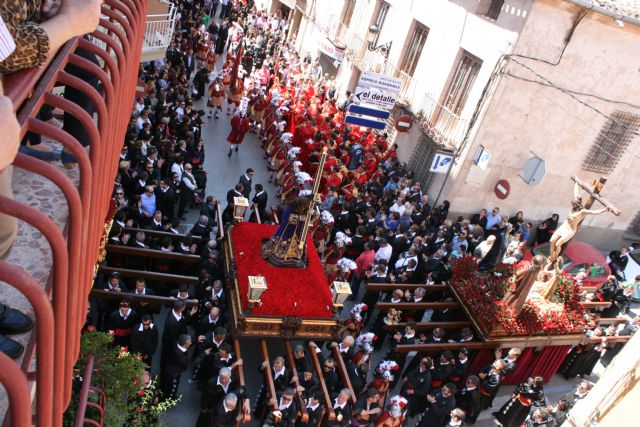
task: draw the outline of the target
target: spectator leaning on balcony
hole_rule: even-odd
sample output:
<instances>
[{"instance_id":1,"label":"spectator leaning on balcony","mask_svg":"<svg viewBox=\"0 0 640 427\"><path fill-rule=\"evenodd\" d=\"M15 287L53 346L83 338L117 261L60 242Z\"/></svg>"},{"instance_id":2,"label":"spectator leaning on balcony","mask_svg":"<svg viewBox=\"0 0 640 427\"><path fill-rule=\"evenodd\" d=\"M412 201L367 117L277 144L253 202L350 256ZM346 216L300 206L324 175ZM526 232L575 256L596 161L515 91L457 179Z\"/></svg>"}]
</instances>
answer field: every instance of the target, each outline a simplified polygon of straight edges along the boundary
<instances>
[{"instance_id":1,"label":"spectator leaning on balcony","mask_svg":"<svg viewBox=\"0 0 640 427\"><path fill-rule=\"evenodd\" d=\"M96 28L100 14L101 0L63 0L60 9L52 7L53 1L25 1L0 1L0 75L26 68L41 66L61 45L72 37L88 33ZM11 100L5 96L0 83L0 160L0 195L12 198L11 184L12 170L11 165L19 147L19 134L20 128L15 116ZM33 321L19 311L0 304L0 333L21 333L31 329ZM17 223L14 217L0 214L0 259L7 258L16 236ZM15 341L0 335L0 350L12 357L17 357L22 353L23 347ZM39 18L46 15L52 18L38 25Z\"/></svg>"}]
</instances>

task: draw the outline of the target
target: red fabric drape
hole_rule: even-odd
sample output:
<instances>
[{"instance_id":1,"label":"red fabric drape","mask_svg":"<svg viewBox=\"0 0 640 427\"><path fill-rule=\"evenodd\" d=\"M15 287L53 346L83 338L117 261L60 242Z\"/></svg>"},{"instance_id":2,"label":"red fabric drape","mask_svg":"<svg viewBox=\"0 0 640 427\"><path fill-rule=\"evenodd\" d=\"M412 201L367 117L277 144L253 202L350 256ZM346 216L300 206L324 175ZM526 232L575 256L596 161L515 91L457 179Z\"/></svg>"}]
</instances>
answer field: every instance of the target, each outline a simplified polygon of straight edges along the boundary
<instances>
[{"instance_id":1,"label":"red fabric drape","mask_svg":"<svg viewBox=\"0 0 640 427\"><path fill-rule=\"evenodd\" d=\"M518 359L515 372L504 379L503 384L520 384L530 377L537 376L543 377L545 382L549 381L556 372L572 346L548 346L539 351L534 348L525 348Z\"/></svg>"},{"instance_id":2,"label":"red fabric drape","mask_svg":"<svg viewBox=\"0 0 640 427\"><path fill-rule=\"evenodd\" d=\"M546 383L553 377L566 357L572 346L551 346L543 348L541 351L535 351L535 348L524 348L517 362L515 371L503 380L503 384L519 384L523 382L528 378L534 376L541 376ZM494 350L490 349L485 349L474 352L468 372L470 374L475 374L495 360Z\"/></svg>"},{"instance_id":3,"label":"red fabric drape","mask_svg":"<svg viewBox=\"0 0 640 427\"><path fill-rule=\"evenodd\" d=\"M473 352L471 363L469 366L468 373L471 374L476 374L485 367L494 361L495 359L494 351L491 349L484 349Z\"/></svg>"}]
</instances>

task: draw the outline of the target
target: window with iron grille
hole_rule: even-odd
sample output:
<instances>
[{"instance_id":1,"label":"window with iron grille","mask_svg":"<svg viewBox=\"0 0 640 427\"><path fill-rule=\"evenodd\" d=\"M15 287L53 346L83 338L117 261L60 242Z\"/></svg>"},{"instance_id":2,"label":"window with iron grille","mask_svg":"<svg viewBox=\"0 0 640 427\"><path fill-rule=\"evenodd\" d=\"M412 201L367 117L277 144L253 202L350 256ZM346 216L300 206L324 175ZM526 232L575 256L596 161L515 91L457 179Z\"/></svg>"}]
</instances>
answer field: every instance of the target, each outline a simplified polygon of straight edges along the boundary
<instances>
[{"instance_id":1,"label":"window with iron grille","mask_svg":"<svg viewBox=\"0 0 640 427\"><path fill-rule=\"evenodd\" d=\"M638 212L630 224L625 232L623 238L629 240L640 241L640 212Z\"/></svg>"},{"instance_id":2,"label":"window with iron grille","mask_svg":"<svg viewBox=\"0 0 640 427\"><path fill-rule=\"evenodd\" d=\"M405 48L405 52L400 69L408 75L413 76L418 62L420 58L422 50L427 38L429 30L428 28L414 21L413 30L407 39L407 43Z\"/></svg>"},{"instance_id":3,"label":"window with iron grille","mask_svg":"<svg viewBox=\"0 0 640 427\"><path fill-rule=\"evenodd\" d=\"M584 170L597 173L608 174L612 172L629 145L640 129L640 116L625 112L619 111L615 111L603 127L584 160L582 166Z\"/></svg>"},{"instance_id":4,"label":"window with iron grille","mask_svg":"<svg viewBox=\"0 0 640 427\"><path fill-rule=\"evenodd\" d=\"M482 60L463 50L462 56L457 65L455 74L450 84L443 102L444 106L456 115L460 115L463 109L471 89L482 65Z\"/></svg>"},{"instance_id":5,"label":"window with iron grille","mask_svg":"<svg viewBox=\"0 0 640 427\"><path fill-rule=\"evenodd\" d=\"M409 168L414 174L414 179L421 182L423 191L426 191L431 183L434 174L430 172L430 167L436 153L436 148L435 144L431 143L427 137L423 134L419 140L415 148L409 163Z\"/></svg>"},{"instance_id":6,"label":"window with iron grille","mask_svg":"<svg viewBox=\"0 0 640 427\"><path fill-rule=\"evenodd\" d=\"M356 0L347 0L344 5L340 20L341 25L345 26L349 26L350 24L355 7L356 3Z\"/></svg>"},{"instance_id":7,"label":"window with iron grille","mask_svg":"<svg viewBox=\"0 0 640 427\"><path fill-rule=\"evenodd\" d=\"M497 20L499 16L503 6L505 2L504 0L492 0L489 8L485 16L494 20Z\"/></svg>"},{"instance_id":8,"label":"window with iron grille","mask_svg":"<svg viewBox=\"0 0 640 427\"><path fill-rule=\"evenodd\" d=\"M383 1L379 5L379 6L375 15L375 19L372 25L376 26L378 30L373 41L374 45L377 44L379 37L386 19L386 17L390 8L389 4Z\"/></svg>"}]
</instances>

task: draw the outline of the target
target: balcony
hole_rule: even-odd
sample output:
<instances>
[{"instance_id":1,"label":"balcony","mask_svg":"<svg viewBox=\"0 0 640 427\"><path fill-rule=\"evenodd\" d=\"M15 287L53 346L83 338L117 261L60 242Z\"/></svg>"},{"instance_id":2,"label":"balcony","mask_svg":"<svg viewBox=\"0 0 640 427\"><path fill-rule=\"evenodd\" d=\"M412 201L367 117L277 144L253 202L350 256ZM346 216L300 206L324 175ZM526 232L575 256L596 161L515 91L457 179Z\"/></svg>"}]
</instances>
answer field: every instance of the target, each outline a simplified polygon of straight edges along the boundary
<instances>
[{"instance_id":1,"label":"balcony","mask_svg":"<svg viewBox=\"0 0 640 427\"><path fill-rule=\"evenodd\" d=\"M114 176L136 89L138 67L145 26L146 0L106 0L103 4L99 28L91 34L94 43L82 38L71 39L59 50L48 64L39 69L21 71L5 77L5 93L12 100L21 128L21 138L28 132L38 134L58 148L63 147L77 159L77 169L69 172L59 162L50 163L19 153L13 163L13 181L14 198L0 197L0 212L18 219L18 236L9 258L0 262L0 294L4 302L13 307L22 309L34 318L36 326L31 333L16 337L26 347L21 360L15 361L0 353L0 380L6 392L0 398L0 418L3 426L61 427L63 414L71 399L73 368L79 354L80 331L87 314L88 301L108 215ZM86 136L87 148L65 130L40 120L37 115L43 105L49 105L75 117ZM65 96L54 95L54 89L71 87L93 103L96 112L89 111ZM85 75L95 76L100 84L91 85Z\"/></svg>"},{"instance_id":2,"label":"balcony","mask_svg":"<svg viewBox=\"0 0 640 427\"><path fill-rule=\"evenodd\" d=\"M142 61L149 61L163 59L173 37L173 33L176 25L177 13L177 7L172 3L168 5L168 11L165 13L147 15L147 20L142 49Z\"/></svg>"},{"instance_id":3,"label":"balcony","mask_svg":"<svg viewBox=\"0 0 640 427\"><path fill-rule=\"evenodd\" d=\"M445 148L458 148L463 139L468 126L467 120L461 118L450 110L438 102L433 94L427 93L417 110L416 118L416 122L423 130L428 135L438 144Z\"/></svg>"}]
</instances>

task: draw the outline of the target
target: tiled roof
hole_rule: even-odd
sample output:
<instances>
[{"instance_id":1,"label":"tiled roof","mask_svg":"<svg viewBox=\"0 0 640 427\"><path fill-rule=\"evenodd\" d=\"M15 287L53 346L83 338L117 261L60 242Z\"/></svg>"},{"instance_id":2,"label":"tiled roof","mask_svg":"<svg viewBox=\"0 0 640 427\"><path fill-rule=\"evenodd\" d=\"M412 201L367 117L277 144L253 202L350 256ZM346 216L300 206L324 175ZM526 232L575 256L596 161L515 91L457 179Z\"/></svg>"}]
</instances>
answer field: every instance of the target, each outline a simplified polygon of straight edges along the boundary
<instances>
[{"instance_id":1,"label":"tiled roof","mask_svg":"<svg viewBox=\"0 0 640 427\"><path fill-rule=\"evenodd\" d=\"M640 19L640 0L583 0L587 3L593 4L599 6L619 15L631 17L638 19Z\"/></svg>"}]
</instances>

